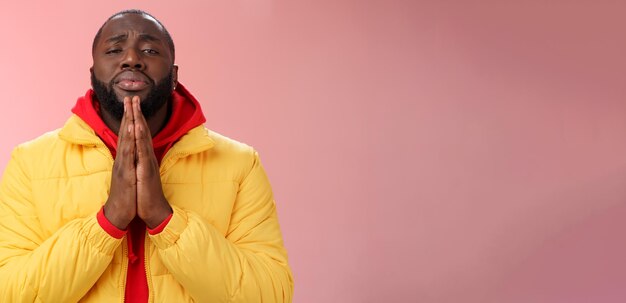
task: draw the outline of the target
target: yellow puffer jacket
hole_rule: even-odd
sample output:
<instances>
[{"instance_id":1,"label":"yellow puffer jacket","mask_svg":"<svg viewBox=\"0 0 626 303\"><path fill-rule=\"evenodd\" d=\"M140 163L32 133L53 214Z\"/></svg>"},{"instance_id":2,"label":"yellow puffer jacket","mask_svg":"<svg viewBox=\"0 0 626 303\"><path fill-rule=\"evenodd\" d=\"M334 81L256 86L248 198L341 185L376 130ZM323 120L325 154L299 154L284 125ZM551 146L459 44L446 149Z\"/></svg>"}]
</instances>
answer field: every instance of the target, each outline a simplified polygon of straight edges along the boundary
<instances>
[{"instance_id":1,"label":"yellow puffer jacket","mask_svg":"<svg viewBox=\"0 0 626 303\"><path fill-rule=\"evenodd\" d=\"M256 153L251 147L224 137L199 126L188 132L165 154L160 170L164 193L174 211L172 219L161 233L153 236L146 233L145 256L150 302L292 302L293 282L281 235L270 185ZM108 197L113 161L110 152L89 126L76 116L72 116L63 127L17 147L13 152L0 184L0 302L122 302L124 298L127 263L127 243L125 239L116 239L107 234L97 222L96 215Z\"/></svg>"}]
</instances>

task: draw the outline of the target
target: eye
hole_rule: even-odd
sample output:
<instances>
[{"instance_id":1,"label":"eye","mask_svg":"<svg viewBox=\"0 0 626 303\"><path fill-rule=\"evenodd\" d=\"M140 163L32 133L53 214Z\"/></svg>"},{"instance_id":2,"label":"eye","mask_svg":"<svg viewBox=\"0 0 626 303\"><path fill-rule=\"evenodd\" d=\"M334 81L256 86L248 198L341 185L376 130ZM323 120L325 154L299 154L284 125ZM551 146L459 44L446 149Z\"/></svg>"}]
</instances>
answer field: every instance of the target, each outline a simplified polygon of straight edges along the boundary
<instances>
[{"instance_id":1,"label":"eye","mask_svg":"<svg viewBox=\"0 0 626 303\"><path fill-rule=\"evenodd\" d=\"M159 53L157 50L151 49L145 49L141 51L144 51L142 52L152 55L160 54Z\"/></svg>"},{"instance_id":2,"label":"eye","mask_svg":"<svg viewBox=\"0 0 626 303\"><path fill-rule=\"evenodd\" d=\"M111 49L106 51L105 54L107 54L107 55L120 53L123 50L116 48L115 49Z\"/></svg>"}]
</instances>

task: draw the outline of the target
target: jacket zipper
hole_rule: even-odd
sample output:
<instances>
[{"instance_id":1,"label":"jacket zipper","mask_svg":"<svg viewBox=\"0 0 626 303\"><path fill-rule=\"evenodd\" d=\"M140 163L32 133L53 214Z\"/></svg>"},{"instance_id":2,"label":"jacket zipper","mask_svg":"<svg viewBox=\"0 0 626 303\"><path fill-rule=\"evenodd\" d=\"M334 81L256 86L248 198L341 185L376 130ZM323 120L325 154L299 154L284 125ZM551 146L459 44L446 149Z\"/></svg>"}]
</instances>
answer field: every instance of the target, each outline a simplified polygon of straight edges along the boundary
<instances>
[{"instance_id":1,"label":"jacket zipper","mask_svg":"<svg viewBox=\"0 0 626 303\"><path fill-rule=\"evenodd\" d=\"M110 151L107 146L102 143L96 143L95 146L98 147L99 150L104 150L104 152L101 152L112 162L114 162L114 160Z\"/></svg>"},{"instance_id":2,"label":"jacket zipper","mask_svg":"<svg viewBox=\"0 0 626 303\"><path fill-rule=\"evenodd\" d=\"M123 241L122 244L122 279L120 280L121 298L121 302L125 302L125 292L127 275L128 267L128 250L127 241Z\"/></svg>"},{"instance_id":3,"label":"jacket zipper","mask_svg":"<svg viewBox=\"0 0 626 303\"><path fill-rule=\"evenodd\" d=\"M149 260L149 255L150 257L148 242L149 238L147 230L146 229L144 236L144 266L146 277L147 284L148 288L148 302L153 302L152 287L152 282L150 273Z\"/></svg>"},{"instance_id":4,"label":"jacket zipper","mask_svg":"<svg viewBox=\"0 0 626 303\"><path fill-rule=\"evenodd\" d=\"M153 292L151 275L149 274L150 270L149 261L149 248L147 244L149 236L146 230L144 237L144 266L146 277L148 284L148 302L153 302L153 297L152 292ZM128 249L126 241L123 241L122 246L123 253L122 272L122 277L123 277L120 289L121 289L121 303L125 302L125 294L126 282L128 267ZM113 163L114 160L110 151L107 146L101 143L96 143L95 146L100 150L105 150L101 152ZM176 160L189 155L193 153L185 152L179 152L172 155L162 160L172 161L176 161ZM160 169L160 173L164 172L161 169L163 167L161 164ZM170 159L176 156L178 156L175 159L171 160ZM162 163L166 163L166 161L162 161Z\"/></svg>"}]
</instances>

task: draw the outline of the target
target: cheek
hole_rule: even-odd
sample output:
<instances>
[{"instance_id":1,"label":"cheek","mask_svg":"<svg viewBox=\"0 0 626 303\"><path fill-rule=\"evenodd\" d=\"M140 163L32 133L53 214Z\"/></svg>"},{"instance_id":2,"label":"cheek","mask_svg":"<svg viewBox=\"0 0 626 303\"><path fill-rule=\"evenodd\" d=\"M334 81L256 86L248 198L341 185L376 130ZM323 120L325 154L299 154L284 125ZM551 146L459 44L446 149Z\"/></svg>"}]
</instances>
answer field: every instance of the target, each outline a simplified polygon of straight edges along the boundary
<instances>
[{"instance_id":1,"label":"cheek","mask_svg":"<svg viewBox=\"0 0 626 303\"><path fill-rule=\"evenodd\" d=\"M105 83L109 83L113 77L114 75L114 68L111 68L109 65L100 63L96 61L94 64L93 71L96 78L100 81Z\"/></svg>"},{"instance_id":2,"label":"cheek","mask_svg":"<svg viewBox=\"0 0 626 303\"><path fill-rule=\"evenodd\" d=\"M160 79L169 73L171 68L172 68L172 64L168 61L164 60L146 60L146 72L149 72L155 76L159 79Z\"/></svg>"}]
</instances>

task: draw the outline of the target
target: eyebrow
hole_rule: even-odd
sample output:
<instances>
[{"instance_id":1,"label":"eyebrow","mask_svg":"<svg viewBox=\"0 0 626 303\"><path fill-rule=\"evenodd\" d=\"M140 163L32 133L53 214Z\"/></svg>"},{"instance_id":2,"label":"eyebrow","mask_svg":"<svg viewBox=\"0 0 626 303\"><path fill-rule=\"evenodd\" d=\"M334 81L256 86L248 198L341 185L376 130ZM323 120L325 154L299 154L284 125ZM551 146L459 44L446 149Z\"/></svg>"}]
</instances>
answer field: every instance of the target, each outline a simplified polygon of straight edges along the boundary
<instances>
[{"instance_id":1,"label":"eyebrow","mask_svg":"<svg viewBox=\"0 0 626 303\"><path fill-rule=\"evenodd\" d=\"M105 43L115 43L126 40L128 38L128 34L119 34L106 39ZM142 41L147 41L160 42L161 40L159 38L149 34L145 33L141 33L140 35L139 33L139 40Z\"/></svg>"}]
</instances>

